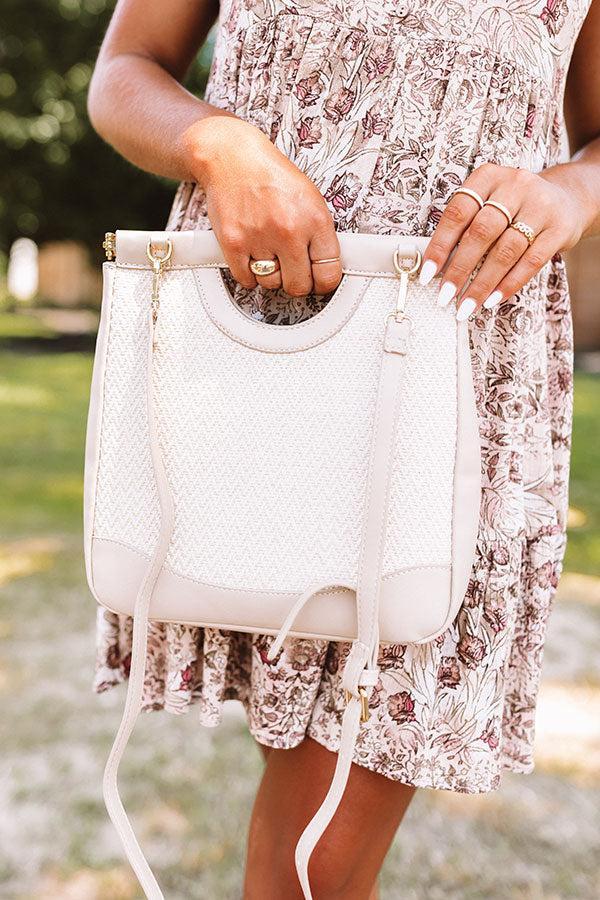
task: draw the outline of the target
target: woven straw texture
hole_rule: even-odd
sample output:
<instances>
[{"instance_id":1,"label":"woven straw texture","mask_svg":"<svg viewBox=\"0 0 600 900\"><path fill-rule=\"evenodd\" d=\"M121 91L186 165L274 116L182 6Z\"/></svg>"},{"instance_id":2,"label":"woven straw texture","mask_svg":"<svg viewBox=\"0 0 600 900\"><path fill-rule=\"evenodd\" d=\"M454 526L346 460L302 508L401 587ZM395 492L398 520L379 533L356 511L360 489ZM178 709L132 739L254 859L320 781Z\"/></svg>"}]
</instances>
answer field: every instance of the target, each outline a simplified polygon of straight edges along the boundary
<instances>
[{"instance_id":1,"label":"woven straw texture","mask_svg":"<svg viewBox=\"0 0 600 900\"><path fill-rule=\"evenodd\" d=\"M316 579L356 583L365 487L385 319L395 305L397 281L373 277L354 315L331 339L298 353L265 353L243 346L220 331L207 316L201 299L202 269L196 283L190 271L168 271L161 290L154 377L163 452L176 507L175 529L166 565L180 576L227 587L260 590L300 591ZM406 358L396 440L383 575L409 567L450 564L453 479L456 442L456 325L451 311L436 307L433 290L411 286L407 311L413 321L410 350ZM94 536L120 542L148 555L158 539L159 509L150 460L146 411L146 356L150 274L118 268L115 279L109 336Z\"/></svg>"}]
</instances>

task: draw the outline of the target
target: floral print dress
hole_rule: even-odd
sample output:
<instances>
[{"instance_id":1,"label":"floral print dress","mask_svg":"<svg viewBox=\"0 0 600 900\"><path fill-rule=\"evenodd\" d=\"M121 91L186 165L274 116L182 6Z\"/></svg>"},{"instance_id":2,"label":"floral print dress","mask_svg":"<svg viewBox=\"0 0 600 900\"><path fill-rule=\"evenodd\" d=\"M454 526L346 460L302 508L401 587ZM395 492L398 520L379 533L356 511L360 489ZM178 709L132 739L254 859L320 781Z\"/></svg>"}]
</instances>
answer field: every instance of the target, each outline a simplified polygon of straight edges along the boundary
<instances>
[{"instance_id":1,"label":"floral print dress","mask_svg":"<svg viewBox=\"0 0 600 900\"><path fill-rule=\"evenodd\" d=\"M563 92L570 54L591 0L226 0L221 5L216 46L205 99L257 125L322 190L339 231L431 235L451 193L474 168L486 161L538 171L557 162L561 153ZM546 628L564 555L572 400L572 337L569 298L562 259L556 256L514 299L478 313L469 324L483 455L483 496L476 559L462 609L453 625L437 639L424 645L381 644L381 672L355 752L354 762L393 779L419 786L478 793L498 788L503 770L527 773L533 769L534 718ZM309 736L334 752L338 748L343 700L340 677L349 644L289 638L274 664L265 658L271 637L151 622L143 708L183 714L196 704L202 725L218 725L224 700L235 698L244 704L251 733L264 745L289 749ZM94 691L104 691L129 677L132 620L99 607ZM281 326L303 320L318 310L329 297L292 298L283 291L245 290L230 279L229 287L239 305L255 317ZM167 229L209 229L203 192L196 184L180 184Z\"/></svg>"}]
</instances>

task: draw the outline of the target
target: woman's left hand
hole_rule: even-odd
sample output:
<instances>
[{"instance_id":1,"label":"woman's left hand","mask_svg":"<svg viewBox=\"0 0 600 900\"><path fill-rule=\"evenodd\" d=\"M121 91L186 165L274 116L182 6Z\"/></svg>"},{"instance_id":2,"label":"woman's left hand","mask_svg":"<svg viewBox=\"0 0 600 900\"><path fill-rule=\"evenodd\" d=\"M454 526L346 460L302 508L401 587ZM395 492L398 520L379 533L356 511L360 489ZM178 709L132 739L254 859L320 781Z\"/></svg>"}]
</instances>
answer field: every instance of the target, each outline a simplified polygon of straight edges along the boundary
<instances>
[{"instance_id":1,"label":"woman's left hand","mask_svg":"<svg viewBox=\"0 0 600 900\"><path fill-rule=\"evenodd\" d=\"M438 301L443 307L456 297L461 297L457 313L458 320L464 320L481 307L491 308L514 294L528 282L556 252L572 247L581 238L585 225L585 215L576 192L571 192L558 180L554 182L551 175L554 171L567 169L569 164L549 169L538 175L523 169L509 168L489 163L477 168L465 181L462 187L476 194L486 204L481 208L478 200L468 193L454 193L447 205L425 251L419 279L422 284L427 284L448 264L443 274ZM531 244L525 234L509 224L508 215L514 225L522 223L531 229L533 238ZM484 201L492 201L505 209L507 214L497 207Z\"/></svg>"}]
</instances>

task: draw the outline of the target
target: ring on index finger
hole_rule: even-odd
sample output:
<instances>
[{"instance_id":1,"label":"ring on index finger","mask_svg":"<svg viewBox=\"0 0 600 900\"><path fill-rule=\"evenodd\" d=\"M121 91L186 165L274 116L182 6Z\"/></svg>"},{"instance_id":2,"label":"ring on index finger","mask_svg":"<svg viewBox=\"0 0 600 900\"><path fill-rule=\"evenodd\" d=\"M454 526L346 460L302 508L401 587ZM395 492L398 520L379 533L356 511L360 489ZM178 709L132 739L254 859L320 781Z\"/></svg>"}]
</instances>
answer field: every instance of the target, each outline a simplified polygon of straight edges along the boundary
<instances>
[{"instance_id":1,"label":"ring on index finger","mask_svg":"<svg viewBox=\"0 0 600 900\"><path fill-rule=\"evenodd\" d=\"M465 187L461 187L456 189L451 196L455 196L457 194L464 194L474 199L478 203L480 210L484 208L484 201L479 194L475 191L469 188Z\"/></svg>"}]
</instances>

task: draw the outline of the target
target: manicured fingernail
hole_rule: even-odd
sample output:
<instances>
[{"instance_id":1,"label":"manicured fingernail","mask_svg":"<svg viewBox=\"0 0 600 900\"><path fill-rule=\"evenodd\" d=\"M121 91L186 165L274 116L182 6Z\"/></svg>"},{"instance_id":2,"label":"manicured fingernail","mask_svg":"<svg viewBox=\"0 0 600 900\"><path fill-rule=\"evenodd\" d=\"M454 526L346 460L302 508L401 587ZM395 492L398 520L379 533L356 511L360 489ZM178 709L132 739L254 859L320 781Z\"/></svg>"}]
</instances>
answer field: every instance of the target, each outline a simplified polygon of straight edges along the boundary
<instances>
[{"instance_id":1,"label":"manicured fingernail","mask_svg":"<svg viewBox=\"0 0 600 900\"><path fill-rule=\"evenodd\" d=\"M459 321L464 321L469 318L471 314L475 309L477 305L476 301L471 298L467 298L463 300L458 308L456 315L456 319Z\"/></svg>"},{"instance_id":2,"label":"manicured fingernail","mask_svg":"<svg viewBox=\"0 0 600 900\"><path fill-rule=\"evenodd\" d=\"M491 293L488 298L484 301L483 306L488 309L494 308L497 304L501 302L503 296L501 291L497 290Z\"/></svg>"},{"instance_id":3,"label":"manicured fingernail","mask_svg":"<svg viewBox=\"0 0 600 900\"><path fill-rule=\"evenodd\" d=\"M456 285L450 282L444 282L441 287L439 292L437 301L438 305L444 307L452 300L455 295L457 290Z\"/></svg>"},{"instance_id":4,"label":"manicured fingernail","mask_svg":"<svg viewBox=\"0 0 600 900\"><path fill-rule=\"evenodd\" d=\"M423 264L419 276L419 284L426 287L431 281L435 275L437 270L437 264L432 260L426 260Z\"/></svg>"}]
</instances>

